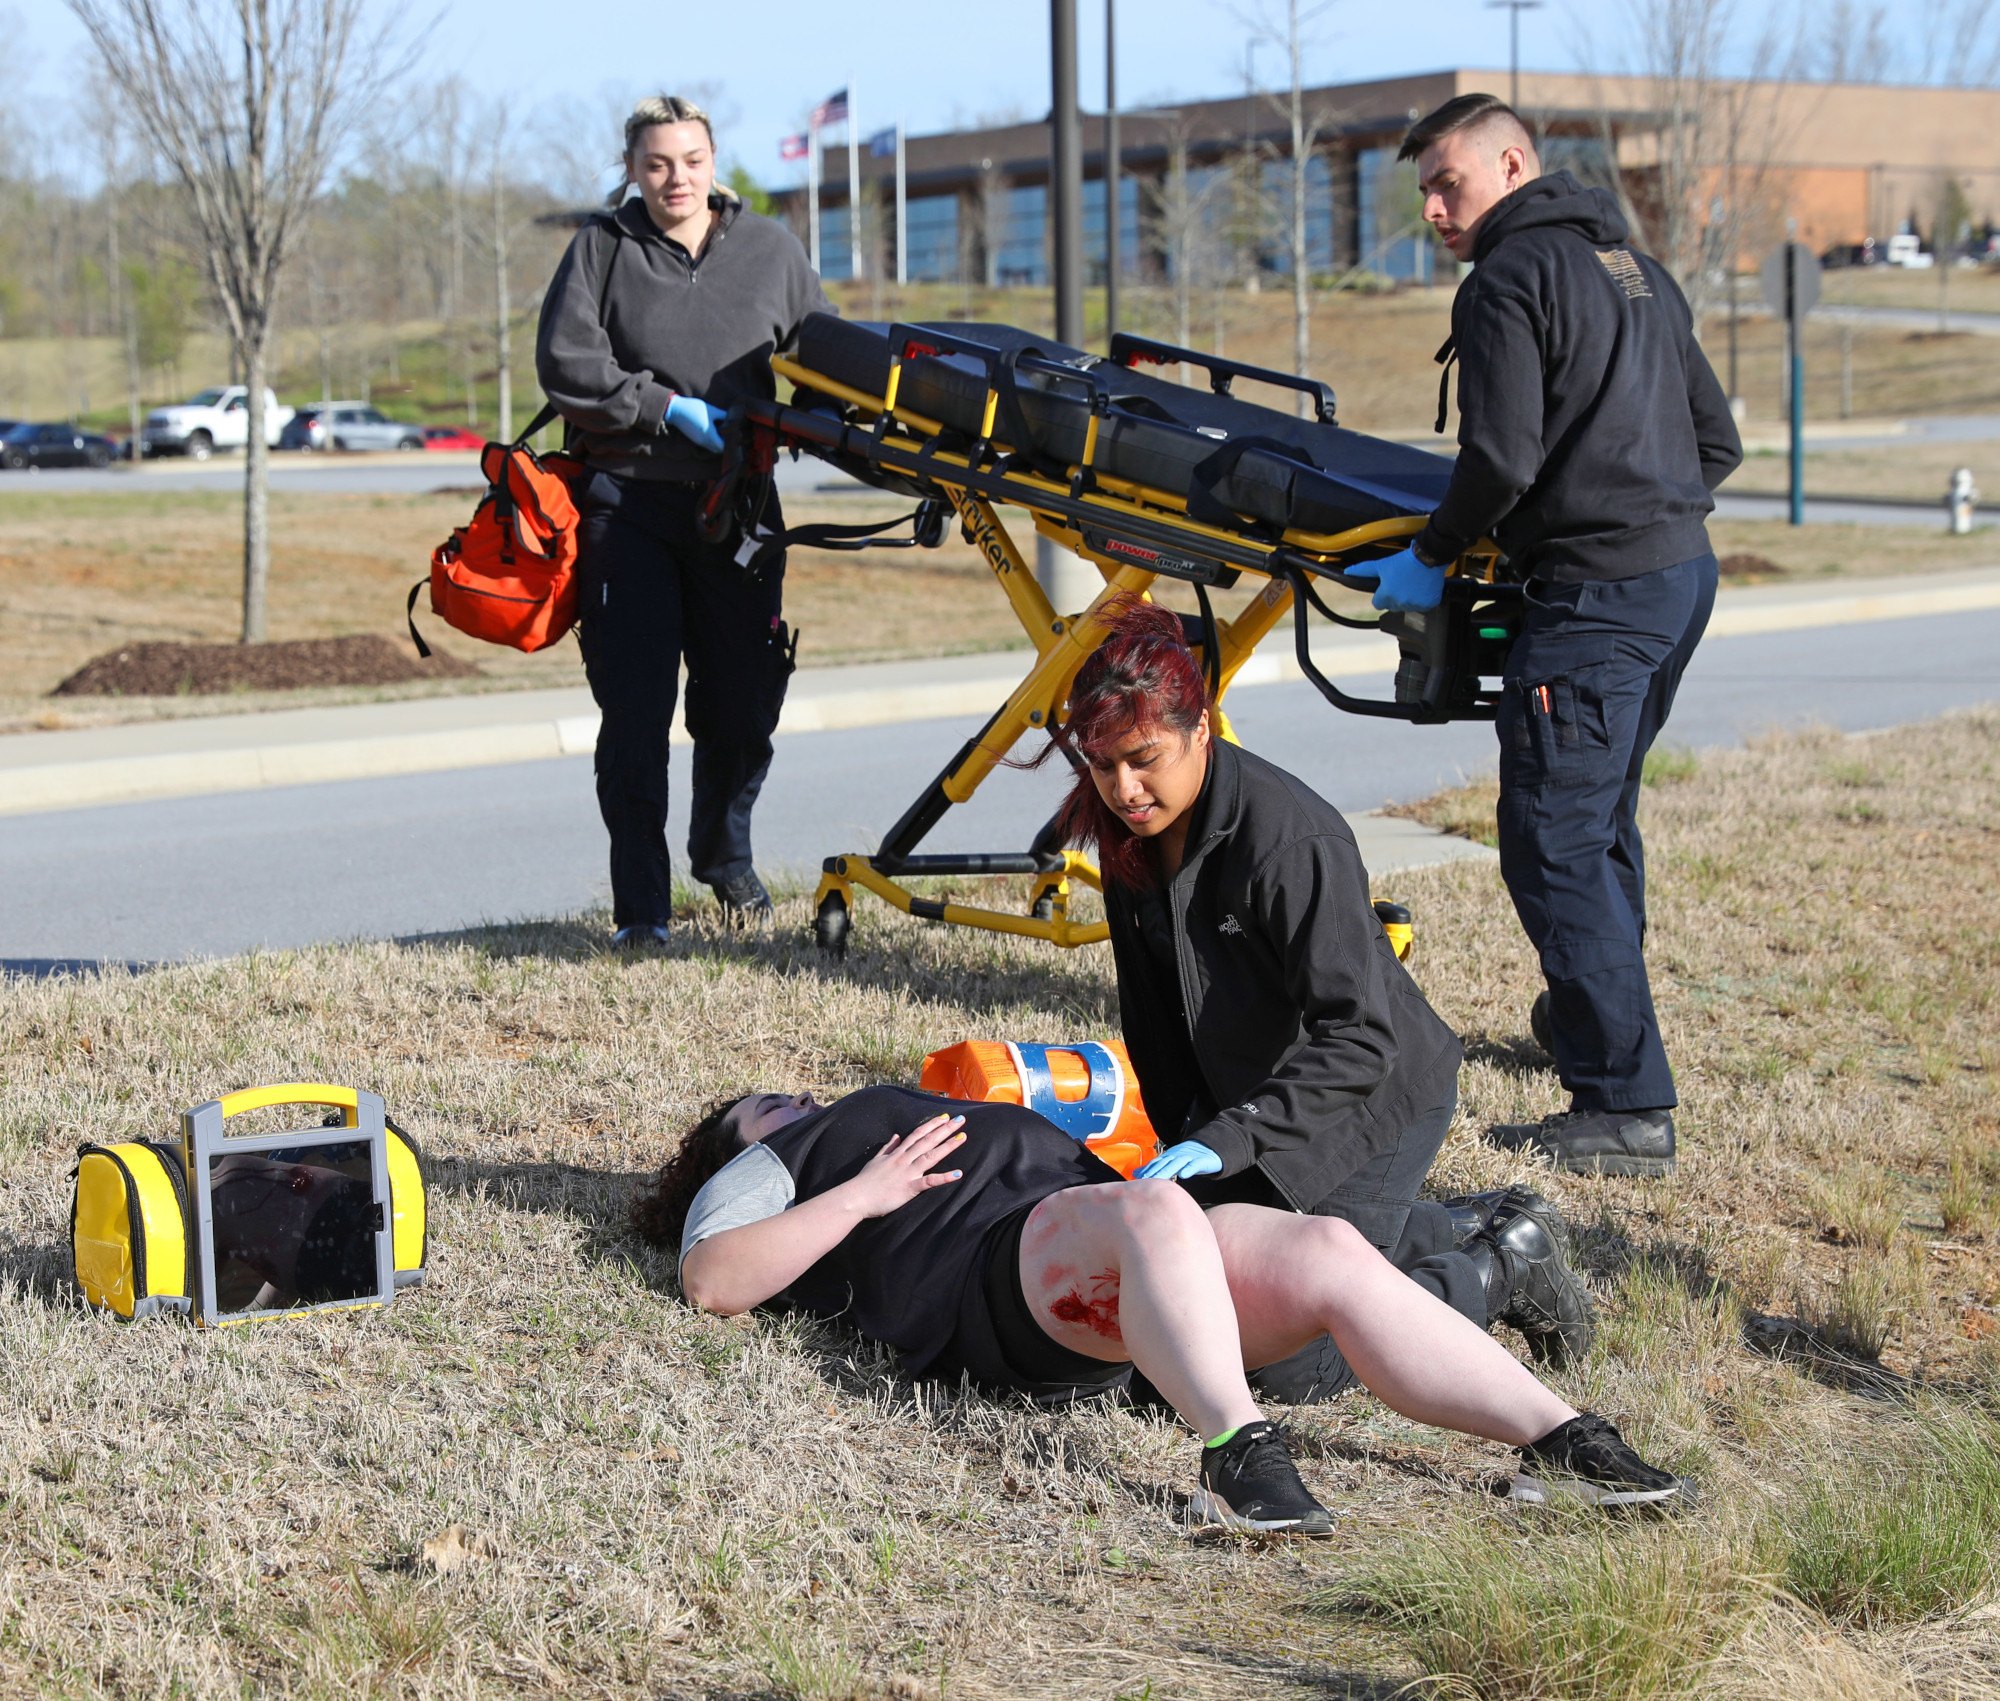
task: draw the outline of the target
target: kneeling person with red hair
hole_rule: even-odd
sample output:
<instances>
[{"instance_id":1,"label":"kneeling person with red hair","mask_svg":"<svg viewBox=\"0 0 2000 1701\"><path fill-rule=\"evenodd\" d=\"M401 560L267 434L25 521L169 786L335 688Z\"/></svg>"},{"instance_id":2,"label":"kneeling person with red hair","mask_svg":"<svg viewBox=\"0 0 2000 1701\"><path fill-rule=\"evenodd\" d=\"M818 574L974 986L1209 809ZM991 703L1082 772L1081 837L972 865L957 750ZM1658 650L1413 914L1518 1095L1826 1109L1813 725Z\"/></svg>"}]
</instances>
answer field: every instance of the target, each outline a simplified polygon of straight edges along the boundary
<instances>
[{"instance_id":1,"label":"kneeling person with red hair","mask_svg":"<svg viewBox=\"0 0 2000 1701\"><path fill-rule=\"evenodd\" d=\"M1172 1181L1127 1181L1036 1113L1008 1104L949 1101L887 1085L821 1107L807 1095L754 1094L714 1108L634 1208L647 1238L679 1246L681 1287L692 1304L728 1316L774 1301L846 1323L899 1351L912 1376L968 1376L983 1386L1051 1400L1119 1388L1137 1368L1204 1441L1193 1515L1234 1528L1327 1535L1332 1519L1301 1481L1280 1433L1263 1418L1244 1368L1280 1359L1327 1334L1369 1390L1406 1417L1516 1445L1523 1460L1507 1491L1521 1501L1570 1498L1605 1506L1673 1506L1691 1493L1687 1482L1643 1462L1604 1419L1575 1411L1479 1328L1393 1269L1351 1224L1239 1203L1204 1209Z\"/></svg>"}]
</instances>

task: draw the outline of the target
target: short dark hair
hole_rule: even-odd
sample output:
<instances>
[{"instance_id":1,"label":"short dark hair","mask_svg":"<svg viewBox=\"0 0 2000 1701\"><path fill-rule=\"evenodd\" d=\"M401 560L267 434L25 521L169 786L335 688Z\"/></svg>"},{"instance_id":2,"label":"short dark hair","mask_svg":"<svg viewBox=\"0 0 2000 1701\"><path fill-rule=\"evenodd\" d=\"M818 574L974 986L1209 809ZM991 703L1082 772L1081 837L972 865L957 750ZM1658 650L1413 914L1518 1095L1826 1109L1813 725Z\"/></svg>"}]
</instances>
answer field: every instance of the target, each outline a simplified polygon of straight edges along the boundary
<instances>
[{"instance_id":1,"label":"short dark hair","mask_svg":"<svg viewBox=\"0 0 2000 1701\"><path fill-rule=\"evenodd\" d=\"M1514 110L1496 95L1485 93L1470 93L1453 98L1416 122L1407 133L1397 155L1399 161L1415 160L1432 145L1445 137L1497 117L1512 120L1532 142L1532 133Z\"/></svg>"}]
</instances>

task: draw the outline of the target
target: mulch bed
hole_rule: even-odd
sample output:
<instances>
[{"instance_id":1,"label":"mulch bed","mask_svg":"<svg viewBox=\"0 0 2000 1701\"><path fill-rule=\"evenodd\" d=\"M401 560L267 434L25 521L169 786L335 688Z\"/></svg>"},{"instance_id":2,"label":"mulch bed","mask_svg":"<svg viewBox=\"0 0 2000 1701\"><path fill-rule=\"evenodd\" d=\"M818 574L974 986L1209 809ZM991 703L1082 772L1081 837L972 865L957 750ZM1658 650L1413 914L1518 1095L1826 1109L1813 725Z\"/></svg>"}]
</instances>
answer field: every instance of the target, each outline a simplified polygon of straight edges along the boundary
<instances>
[{"instance_id":1,"label":"mulch bed","mask_svg":"<svg viewBox=\"0 0 2000 1701\"><path fill-rule=\"evenodd\" d=\"M52 689L51 696L150 696L207 695L249 691L278 691L309 687L368 686L478 676L478 667L439 652L421 660L406 646L379 634L249 644L233 643L204 644L162 641L128 644L91 660Z\"/></svg>"}]
</instances>

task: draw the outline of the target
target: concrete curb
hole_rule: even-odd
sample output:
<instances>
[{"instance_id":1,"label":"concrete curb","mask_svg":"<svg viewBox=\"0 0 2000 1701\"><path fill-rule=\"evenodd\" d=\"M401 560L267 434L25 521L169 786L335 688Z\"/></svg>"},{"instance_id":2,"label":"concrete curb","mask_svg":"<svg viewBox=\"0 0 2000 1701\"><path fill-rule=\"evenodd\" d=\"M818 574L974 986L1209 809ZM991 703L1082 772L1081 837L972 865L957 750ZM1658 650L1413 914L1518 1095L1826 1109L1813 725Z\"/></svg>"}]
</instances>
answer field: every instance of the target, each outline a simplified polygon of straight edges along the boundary
<instances>
[{"instance_id":1,"label":"concrete curb","mask_svg":"<svg viewBox=\"0 0 2000 1701\"><path fill-rule=\"evenodd\" d=\"M109 728L22 734L0 740L0 814L33 813L162 798L502 765L586 754L594 748L599 718L586 690L579 688L144 723ZM783 735L989 714L1021 678L1029 661L1025 650L911 662L802 670L795 678L778 731ZM1725 590L1708 631L1715 638L2000 608L2000 568L1908 580L1875 580L1812 595L1791 584ZM1315 662L1329 678L1387 675L1394 655L1379 637L1321 635L1316 642ZM1283 633L1236 675L1237 689L1299 680L1303 675ZM685 743L685 728L677 718L672 737Z\"/></svg>"}]
</instances>

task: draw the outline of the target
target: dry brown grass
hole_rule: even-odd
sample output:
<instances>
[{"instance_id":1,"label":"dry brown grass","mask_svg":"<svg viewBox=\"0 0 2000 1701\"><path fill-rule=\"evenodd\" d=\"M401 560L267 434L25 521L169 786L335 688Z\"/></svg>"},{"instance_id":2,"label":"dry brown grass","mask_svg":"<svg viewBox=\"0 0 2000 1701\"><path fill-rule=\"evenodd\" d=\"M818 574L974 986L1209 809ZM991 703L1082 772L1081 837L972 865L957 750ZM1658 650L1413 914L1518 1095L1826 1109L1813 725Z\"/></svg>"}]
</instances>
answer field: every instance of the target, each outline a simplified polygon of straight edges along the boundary
<instances>
[{"instance_id":1,"label":"dry brown grass","mask_svg":"<svg viewBox=\"0 0 2000 1701\"><path fill-rule=\"evenodd\" d=\"M75 493L1 491L0 577L9 588L0 725L68 725L141 713L208 712L352 699L355 693L248 695L228 702L41 703L36 700L84 661L134 640L232 641L240 628L240 498L234 493ZM271 636L281 639L379 631L407 644L403 607L410 584L428 571L429 552L470 513L474 497L461 490L439 495L352 495L279 492L272 496ZM980 558L954 534L936 551L892 550L860 555L795 550L787 573L787 615L805 634L800 656L809 665L995 648L1026 642ZM573 642L528 656L445 633L441 647L481 667L487 689L582 684L582 668ZM894 498L870 495L792 501L787 520L874 521L908 510ZM435 642L441 629L420 598L418 621ZM463 484L473 473L440 469L441 484ZM463 680L439 688L466 691Z\"/></svg>"},{"instance_id":2,"label":"dry brown grass","mask_svg":"<svg viewBox=\"0 0 2000 1701\"><path fill-rule=\"evenodd\" d=\"M1194 1443L1168 1423L1102 1407L1044 1413L901 1383L884 1355L833 1328L695 1316L672 1297L670 1265L624 1232L623 1202L698 1105L725 1089L910 1080L930 1046L966 1034L1105 1035L1116 1020L1107 962L863 911L847 965L820 962L794 895L773 935L745 940L691 925L665 954L626 960L600 951L601 916L407 946L360 945L0 989L0 1347L10 1420L0 1431L0 1688L9 1692L893 1696L1382 1695L1415 1671L1388 1624L1319 1604L1420 1531L1456 1531L1469 1561L1620 1578L1658 1544L1518 1515L1476 1492L1503 1454L1405 1424L1364 1399L1298 1413L1305 1473L1344 1515L1334 1543L1274 1550L1190 1542L1176 1528ZM1746 1519L1789 1505L1836 1466L1922 1445L1896 1392L1910 1380L2000 1398L2000 1244L1940 1223L1939 1192L2000 1130L2000 895L1991 879L2000 796L2000 712L1860 740L1814 735L1718 755L1647 797L1656 987L1684 1098L1682 1172L1664 1185L1551 1177L1481 1145L1477 1127L1555 1108L1559 1087L1524 1031L1533 965L1491 868L1465 865L1399 877L1385 891L1417 908L1421 982L1469 1043L1462 1114L1437 1177L1447 1187L1533 1178L1584 1227L1605 1315L1604 1344L1562 1387L1710 1485L1684 1545L1736 1565ZM433 1165L432 1282L385 1312L209 1333L93 1318L67 1291L67 1164L76 1140L168 1135L180 1107L249 1081L316 1078L372 1086L427 1148ZM1724 1696L2000 1695L1992 1611L1865 1632L1760 1609L1704 1639L1698 1686ZM1785 1353L1745 1350L1744 1317L1795 1317L1868 1262L1893 1269L1882 1365L1853 1365L1794 1328L1752 1329ZM1889 1250L1827 1239L1813 1184L1845 1172L1886 1178ZM454 1525L471 1558L447 1576L422 1557Z\"/></svg>"},{"instance_id":3,"label":"dry brown grass","mask_svg":"<svg viewBox=\"0 0 2000 1701\"><path fill-rule=\"evenodd\" d=\"M1806 460L1805 486L1808 499L1879 498L1932 504L1937 510L1936 530L1944 529L1943 495L1952 472L1960 466L1970 467L1982 492L1991 491L1988 502L2000 497L2000 441L1944 443L1915 440L1894 446L1860 449L1832 447L1809 449ZM1790 462L1784 449L1760 448L1751 452L1725 487L1730 494L1788 494Z\"/></svg>"}]
</instances>

